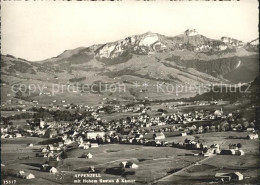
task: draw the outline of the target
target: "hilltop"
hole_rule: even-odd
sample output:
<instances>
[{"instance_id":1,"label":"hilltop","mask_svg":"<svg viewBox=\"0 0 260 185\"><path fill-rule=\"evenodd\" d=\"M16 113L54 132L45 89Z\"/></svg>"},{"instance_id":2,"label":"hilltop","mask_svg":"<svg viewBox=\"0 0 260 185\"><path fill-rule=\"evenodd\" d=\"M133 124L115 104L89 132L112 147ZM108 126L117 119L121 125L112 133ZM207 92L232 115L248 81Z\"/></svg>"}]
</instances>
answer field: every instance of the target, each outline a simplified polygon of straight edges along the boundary
<instances>
[{"instance_id":1,"label":"hilltop","mask_svg":"<svg viewBox=\"0 0 260 185\"><path fill-rule=\"evenodd\" d=\"M211 39L198 33L195 29L189 29L179 35L171 37L156 33L148 32L143 34L130 36L124 39L113 42L68 50L57 56L46 60L35 62L26 60L9 55L1 55L1 82L5 84L3 88L2 98L6 99L7 94L15 98L15 94L10 91L12 84L27 84L32 83L47 86L46 91L48 99L56 99L62 96L65 100L67 96L72 102L89 97L94 97L95 101L99 103L102 99L119 100L130 100L147 98L152 99L168 99L194 96L197 92L187 92L183 93L178 97L171 93L164 94L156 92L156 86L158 83L169 84L188 84L197 85L211 83L218 83L222 82L234 84L241 82L243 83L253 81L258 75L259 39L245 43L237 39L224 36L219 39ZM49 96L52 84L75 85L76 83L92 85L98 83L106 84L123 83L127 86L125 93L112 92L80 92L72 94L57 93L54 97ZM43 95L36 92L27 97L37 99L46 99ZM141 84L138 88L134 87L135 83Z\"/></svg>"}]
</instances>

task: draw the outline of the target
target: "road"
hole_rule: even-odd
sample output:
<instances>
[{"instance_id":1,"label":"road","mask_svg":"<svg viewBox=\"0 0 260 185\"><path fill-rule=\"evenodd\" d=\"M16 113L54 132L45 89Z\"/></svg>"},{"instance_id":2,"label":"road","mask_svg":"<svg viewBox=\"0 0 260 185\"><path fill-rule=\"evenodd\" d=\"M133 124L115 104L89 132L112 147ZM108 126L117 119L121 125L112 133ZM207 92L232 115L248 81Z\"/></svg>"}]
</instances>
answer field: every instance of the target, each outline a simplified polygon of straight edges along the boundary
<instances>
[{"instance_id":1,"label":"road","mask_svg":"<svg viewBox=\"0 0 260 185\"><path fill-rule=\"evenodd\" d=\"M200 163L204 162L209 159L217 155L211 155L211 156L204 158L203 159L196 162L196 163L192 163L192 164L185 167L180 170L173 173L162 178L158 179L157 180L153 182L153 184L157 184L159 182L169 182L172 177L179 174L179 173L183 172L188 169L194 166L196 165L194 164L199 163ZM220 146L224 145L226 141L225 141L221 143Z\"/></svg>"},{"instance_id":2,"label":"road","mask_svg":"<svg viewBox=\"0 0 260 185\"><path fill-rule=\"evenodd\" d=\"M212 155L212 156L207 157L195 162L195 163L193 163L190 165L185 167L180 170L175 172L160 179L155 181L154 184L156 184L156 183L164 181L165 182L170 181L169 179L173 178L171 177L177 175L182 172L194 166L195 166L196 163L202 163L203 162L213 157L214 156L216 155Z\"/></svg>"}]
</instances>

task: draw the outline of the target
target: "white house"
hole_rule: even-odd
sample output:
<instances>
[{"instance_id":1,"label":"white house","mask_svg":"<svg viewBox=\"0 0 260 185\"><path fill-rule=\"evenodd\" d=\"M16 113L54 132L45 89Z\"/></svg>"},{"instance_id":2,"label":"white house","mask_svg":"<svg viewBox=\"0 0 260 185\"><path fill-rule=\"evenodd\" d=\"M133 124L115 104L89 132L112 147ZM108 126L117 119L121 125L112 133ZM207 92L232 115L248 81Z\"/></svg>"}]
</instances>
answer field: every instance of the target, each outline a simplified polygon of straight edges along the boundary
<instances>
[{"instance_id":1,"label":"white house","mask_svg":"<svg viewBox=\"0 0 260 185\"><path fill-rule=\"evenodd\" d=\"M87 156L87 158L92 158L94 156L90 153L88 153Z\"/></svg>"},{"instance_id":2,"label":"white house","mask_svg":"<svg viewBox=\"0 0 260 185\"><path fill-rule=\"evenodd\" d=\"M249 139L258 139L258 134L250 134L246 137Z\"/></svg>"},{"instance_id":3,"label":"white house","mask_svg":"<svg viewBox=\"0 0 260 185\"><path fill-rule=\"evenodd\" d=\"M31 173L27 174L25 174L25 178L28 179L34 179L36 177Z\"/></svg>"},{"instance_id":4,"label":"white house","mask_svg":"<svg viewBox=\"0 0 260 185\"><path fill-rule=\"evenodd\" d=\"M99 137L104 137L105 136L105 132L98 131L100 132L96 131L91 131L93 132L87 132L86 134L86 138L89 139L96 139L97 135Z\"/></svg>"},{"instance_id":5,"label":"white house","mask_svg":"<svg viewBox=\"0 0 260 185\"><path fill-rule=\"evenodd\" d=\"M253 128L247 128L247 131L250 132L254 132L256 130Z\"/></svg>"},{"instance_id":6,"label":"white house","mask_svg":"<svg viewBox=\"0 0 260 185\"><path fill-rule=\"evenodd\" d=\"M23 136L19 133L16 133L16 137L19 138Z\"/></svg>"},{"instance_id":7,"label":"white house","mask_svg":"<svg viewBox=\"0 0 260 185\"><path fill-rule=\"evenodd\" d=\"M182 135L180 136L187 136L187 133L185 132L180 134Z\"/></svg>"},{"instance_id":8,"label":"white house","mask_svg":"<svg viewBox=\"0 0 260 185\"><path fill-rule=\"evenodd\" d=\"M88 159L93 158L93 155L90 153L86 154L85 152L82 156L82 158L90 158Z\"/></svg>"},{"instance_id":9,"label":"white house","mask_svg":"<svg viewBox=\"0 0 260 185\"><path fill-rule=\"evenodd\" d=\"M132 162L126 161L121 162L119 165L121 166L119 167L126 168L131 168L135 169L139 167L139 166Z\"/></svg>"},{"instance_id":10,"label":"white house","mask_svg":"<svg viewBox=\"0 0 260 185\"><path fill-rule=\"evenodd\" d=\"M98 143L92 143L90 144L91 148L97 148L98 147Z\"/></svg>"},{"instance_id":11,"label":"white house","mask_svg":"<svg viewBox=\"0 0 260 185\"><path fill-rule=\"evenodd\" d=\"M53 174L59 173L58 172L58 170L54 167L53 167L48 171Z\"/></svg>"},{"instance_id":12,"label":"white house","mask_svg":"<svg viewBox=\"0 0 260 185\"><path fill-rule=\"evenodd\" d=\"M153 139L165 139L165 135L162 133L155 133L153 137L155 138Z\"/></svg>"},{"instance_id":13,"label":"white house","mask_svg":"<svg viewBox=\"0 0 260 185\"><path fill-rule=\"evenodd\" d=\"M25 179L33 179L36 177L34 175L30 173L26 173L23 171L18 171L20 172L16 175L19 177Z\"/></svg>"}]
</instances>

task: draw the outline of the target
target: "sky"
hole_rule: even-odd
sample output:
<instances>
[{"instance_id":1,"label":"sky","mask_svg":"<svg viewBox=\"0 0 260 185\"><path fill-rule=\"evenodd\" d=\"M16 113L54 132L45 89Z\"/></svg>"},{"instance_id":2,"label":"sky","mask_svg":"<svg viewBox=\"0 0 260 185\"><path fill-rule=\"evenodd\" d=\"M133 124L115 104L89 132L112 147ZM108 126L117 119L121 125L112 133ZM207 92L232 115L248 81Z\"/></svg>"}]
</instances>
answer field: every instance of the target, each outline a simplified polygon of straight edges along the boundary
<instances>
[{"instance_id":1,"label":"sky","mask_svg":"<svg viewBox=\"0 0 260 185\"><path fill-rule=\"evenodd\" d=\"M66 1L31 1L27 2L19 1L2 1L1 4L1 54L9 54L32 61L38 61L57 56L65 50L72 49L79 47L86 47L95 44L100 44L115 41L132 35L141 34L149 31L169 36L174 36L183 33L186 29L193 28L203 35L210 38L219 39L223 36L227 36L248 42L259 37L258 30L258 0L246 0L226 2L180 1L152 1L148 2L140 1L132 1L109 2L75 1L70 2Z\"/></svg>"}]
</instances>

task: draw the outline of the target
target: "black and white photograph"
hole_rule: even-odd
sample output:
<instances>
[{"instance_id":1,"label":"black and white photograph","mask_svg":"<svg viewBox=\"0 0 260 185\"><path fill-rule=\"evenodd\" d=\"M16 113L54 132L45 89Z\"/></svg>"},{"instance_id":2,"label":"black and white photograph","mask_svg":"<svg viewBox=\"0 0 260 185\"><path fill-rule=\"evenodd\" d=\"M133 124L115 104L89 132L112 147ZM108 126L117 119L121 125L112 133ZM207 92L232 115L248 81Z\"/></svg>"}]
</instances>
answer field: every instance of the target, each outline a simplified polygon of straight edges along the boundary
<instances>
[{"instance_id":1,"label":"black and white photograph","mask_svg":"<svg viewBox=\"0 0 260 185\"><path fill-rule=\"evenodd\" d=\"M1 5L1 76L0 81L1 95L0 106L1 118L0 122L1 134L1 184L6 185L20 184L43 185L67 184L120 185L178 185L238 184L257 185L260 181L259 131L260 127L259 92L259 2L255 0L225 1L179 1L161 0L141 1L129 0L105 1L19 0L2 0Z\"/></svg>"}]
</instances>

